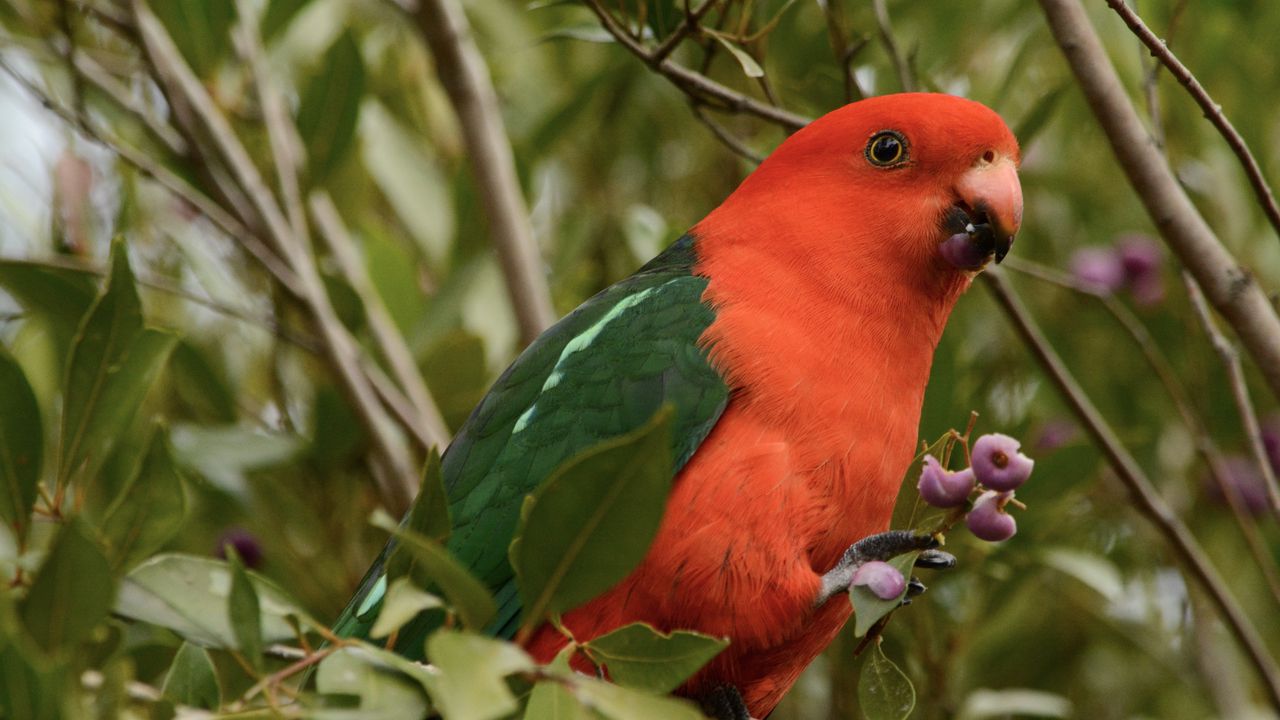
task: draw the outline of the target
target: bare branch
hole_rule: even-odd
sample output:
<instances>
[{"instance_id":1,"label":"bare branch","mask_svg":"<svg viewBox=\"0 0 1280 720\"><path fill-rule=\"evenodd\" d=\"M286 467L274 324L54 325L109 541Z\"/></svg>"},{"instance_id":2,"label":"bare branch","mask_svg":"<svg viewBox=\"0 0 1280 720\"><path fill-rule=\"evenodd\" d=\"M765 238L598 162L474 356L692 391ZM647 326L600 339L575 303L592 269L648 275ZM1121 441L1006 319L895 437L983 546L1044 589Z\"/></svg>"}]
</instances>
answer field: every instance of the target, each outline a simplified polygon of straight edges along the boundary
<instances>
[{"instance_id":1,"label":"bare branch","mask_svg":"<svg viewBox=\"0 0 1280 720\"><path fill-rule=\"evenodd\" d=\"M695 116L701 122L730 150L737 155L756 165L763 163L763 157L751 149L713 118L708 115L704 108L694 100L692 107Z\"/></svg>"},{"instance_id":2,"label":"bare branch","mask_svg":"<svg viewBox=\"0 0 1280 720\"><path fill-rule=\"evenodd\" d=\"M1248 389L1238 352L1234 346L1218 329L1214 322L1199 286L1191 275L1184 270L1183 278L1193 307L1200 323L1208 335L1226 370L1228 379L1245 434L1248 440L1253 459L1264 479L1271 509L1280 517L1280 488L1263 443L1259 424Z\"/></svg>"},{"instance_id":3,"label":"bare branch","mask_svg":"<svg viewBox=\"0 0 1280 720\"><path fill-rule=\"evenodd\" d=\"M1280 672L1261 637L1196 539L1159 494L1154 485L1120 441L1048 341L1001 272L989 267L982 275L985 284L1064 399L1109 461L1112 468L1129 491L1139 511L1151 521L1177 555L1186 571L1209 596L1246 654L1266 687L1273 705L1280 708Z\"/></svg>"},{"instance_id":4,"label":"bare branch","mask_svg":"<svg viewBox=\"0 0 1280 720\"><path fill-rule=\"evenodd\" d=\"M435 60L437 72L458 117L481 199L487 212L494 244L497 249L523 342L530 343L557 319L546 280L543 262L517 175L513 156L487 66L475 45L465 16L454 0L421 0L413 14Z\"/></svg>"},{"instance_id":5,"label":"bare branch","mask_svg":"<svg viewBox=\"0 0 1280 720\"><path fill-rule=\"evenodd\" d=\"M209 136L215 152L226 165L264 223L272 244L282 255L300 280L301 298L316 324L324 343L329 359L353 405L370 434L377 457L391 470L387 475L374 473L384 505L392 512L403 514L408 508L419 483L413 462L362 368L360 348L337 316L320 276L306 238L294 234L252 159L225 117L182 57L171 38L143 0L132 0L134 20L147 53L160 77L189 108Z\"/></svg>"},{"instance_id":6,"label":"bare branch","mask_svg":"<svg viewBox=\"0 0 1280 720\"><path fill-rule=\"evenodd\" d=\"M916 87L909 61L901 52L897 44L891 25L886 5L884 0L872 0L881 40L890 56L897 74L903 92L914 92Z\"/></svg>"},{"instance_id":7,"label":"bare branch","mask_svg":"<svg viewBox=\"0 0 1280 720\"><path fill-rule=\"evenodd\" d=\"M1182 189L1167 162L1139 118L1079 0L1040 0L1052 31L1073 70L1120 163L1164 239L1195 276L1210 302L1229 322L1263 374L1273 393L1280 398L1280 318L1249 270L1238 263L1222 245Z\"/></svg>"},{"instance_id":8,"label":"bare branch","mask_svg":"<svg viewBox=\"0 0 1280 720\"><path fill-rule=\"evenodd\" d=\"M774 123L790 132L794 132L808 123L809 119L786 110L763 103L720 84L703 75L675 63L668 59L656 60L646 48L628 34L598 0L586 0L588 6L597 16L606 30L629 51L682 90L696 99L713 99L723 103L728 111L746 113Z\"/></svg>"},{"instance_id":9,"label":"bare branch","mask_svg":"<svg viewBox=\"0 0 1280 720\"><path fill-rule=\"evenodd\" d=\"M717 4L718 0L703 0L697 8L688 10L685 14L685 21L679 26L651 52L649 63L659 63L666 59L689 34L698 29L701 18Z\"/></svg>"},{"instance_id":10,"label":"bare branch","mask_svg":"<svg viewBox=\"0 0 1280 720\"><path fill-rule=\"evenodd\" d=\"M368 275L352 239L329 195L323 191L315 191L309 198L310 209L321 236L325 240L345 279L359 297L378 348L382 353L399 385L403 388L413 408L414 421L407 429L415 433L426 449L435 446L442 448L449 444L450 434L442 416L421 375L412 353Z\"/></svg>"},{"instance_id":11,"label":"bare branch","mask_svg":"<svg viewBox=\"0 0 1280 720\"><path fill-rule=\"evenodd\" d=\"M1245 141L1222 111L1221 106L1215 103L1204 88L1190 71L1174 54L1163 41L1150 30L1138 15L1121 0L1105 0L1150 51L1187 90L1208 119L1220 133L1240 162L1257 199L1274 230L1280 236L1280 208L1256 160L1250 151Z\"/></svg>"}]
</instances>

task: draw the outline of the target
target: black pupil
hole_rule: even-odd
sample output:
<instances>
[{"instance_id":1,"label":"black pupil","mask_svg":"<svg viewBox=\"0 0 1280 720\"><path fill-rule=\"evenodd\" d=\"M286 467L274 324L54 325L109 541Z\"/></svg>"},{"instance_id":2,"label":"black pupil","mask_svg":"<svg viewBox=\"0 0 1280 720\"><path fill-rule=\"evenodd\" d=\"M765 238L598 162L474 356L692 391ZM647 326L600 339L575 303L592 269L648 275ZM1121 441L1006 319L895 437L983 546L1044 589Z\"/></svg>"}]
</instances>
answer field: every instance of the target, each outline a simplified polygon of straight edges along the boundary
<instances>
[{"instance_id":1,"label":"black pupil","mask_svg":"<svg viewBox=\"0 0 1280 720\"><path fill-rule=\"evenodd\" d=\"M875 160L882 163L889 163L894 161L899 157L901 150L900 144L898 140L891 136L882 136L876 140L872 147L872 154Z\"/></svg>"}]
</instances>

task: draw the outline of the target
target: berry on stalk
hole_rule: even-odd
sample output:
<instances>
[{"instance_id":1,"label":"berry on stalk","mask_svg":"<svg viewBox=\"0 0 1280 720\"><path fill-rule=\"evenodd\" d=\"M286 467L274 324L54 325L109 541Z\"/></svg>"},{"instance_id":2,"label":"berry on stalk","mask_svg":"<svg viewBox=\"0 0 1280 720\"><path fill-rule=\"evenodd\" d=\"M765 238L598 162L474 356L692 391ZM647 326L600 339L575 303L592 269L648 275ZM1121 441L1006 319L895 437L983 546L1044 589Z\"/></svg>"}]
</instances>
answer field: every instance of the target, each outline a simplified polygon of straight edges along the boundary
<instances>
[{"instance_id":1,"label":"berry on stalk","mask_svg":"<svg viewBox=\"0 0 1280 720\"><path fill-rule=\"evenodd\" d=\"M900 596L906 588L906 581L901 572L887 562L879 561L870 561L858 568L854 573L851 585L856 586L865 586L877 597L883 600L891 600Z\"/></svg>"},{"instance_id":2,"label":"berry on stalk","mask_svg":"<svg viewBox=\"0 0 1280 720\"><path fill-rule=\"evenodd\" d=\"M956 472L949 471L942 467L938 460L931 455L925 455L924 464L917 486L922 498L930 505L941 508L954 507L964 503L975 486L974 472L969 468Z\"/></svg>"},{"instance_id":3,"label":"berry on stalk","mask_svg":"<svg viewBox=\"0 0 1280 720\"><path fill-rule=\"evenodd\" d=\"M1004 506L1013 496L1013 492L986 491L976 500L973 508L966 517L966 524L971 532L980 539L991 542L999 542L1011 538L1016 532L1016 520L1004 510Z\"/></svg>"},{"instance_id":4,"label":"berry on stalk","mask_svg":"<svg viewBox=\"0 0 1280 720\"><path fill-rule=\"evenodd\" d=\"M990 490L1011 491L1022 485L1032 472L1034 461L1019 452L1020 442L1009 436L997 433L980 436L972 447L972 468L977 481Z\"/></svg>"}]
</instances>

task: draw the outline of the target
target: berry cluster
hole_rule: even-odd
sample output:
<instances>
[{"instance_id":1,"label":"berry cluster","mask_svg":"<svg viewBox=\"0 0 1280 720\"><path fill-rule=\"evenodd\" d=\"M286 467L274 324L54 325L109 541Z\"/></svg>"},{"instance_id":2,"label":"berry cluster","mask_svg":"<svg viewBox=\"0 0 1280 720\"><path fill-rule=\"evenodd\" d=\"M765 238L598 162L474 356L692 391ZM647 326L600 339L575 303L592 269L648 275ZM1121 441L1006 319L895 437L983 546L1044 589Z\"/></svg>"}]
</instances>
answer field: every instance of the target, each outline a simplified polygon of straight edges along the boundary
<instances>
[{"instance_id":1,"label":"berry cluster","mask_svg":"<svg viewBox=\"0 0 1280 720\"><path fill-rule=\"evenodd\" d=\"M1016 520L1006 512L1006 507L1013 499L1015 490L1027 480L1034 466L1034 461L1021 453L1019 441L1004 434L989 434L978 437L971 449L971 467L956 471L948 471L932 455L926 455L917 487L925 502L938 508L955 508L965 504L976 488L982 490L965 517L966 524L972 533L983 541L998 542L1008 539L1016 533Z\"/></svg>"}]
</instances>

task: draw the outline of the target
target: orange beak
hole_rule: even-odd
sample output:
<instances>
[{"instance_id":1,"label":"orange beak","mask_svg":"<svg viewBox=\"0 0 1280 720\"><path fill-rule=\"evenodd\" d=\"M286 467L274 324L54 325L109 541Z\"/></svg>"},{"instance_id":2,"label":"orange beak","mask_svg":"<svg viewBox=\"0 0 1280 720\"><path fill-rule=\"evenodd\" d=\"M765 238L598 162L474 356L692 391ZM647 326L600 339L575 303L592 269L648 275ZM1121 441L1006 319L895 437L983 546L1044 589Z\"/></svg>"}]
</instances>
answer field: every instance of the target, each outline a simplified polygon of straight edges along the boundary
<instances>
[{"instance_id":1,"label":"orange beak","mask_svg":"<svg viewBox=\"0 0 1280 720\"><path fill-rule=\"evenodd\" d=\"M1001 156L990 162L981 162L964 173L955 186L955 191L979 224L989 225L995 259L998 264L1009 251L1021 223L1023 211L1022 193L1016 166L1012 158Z\"/></svg>"}]
</instances>

